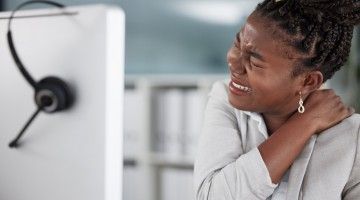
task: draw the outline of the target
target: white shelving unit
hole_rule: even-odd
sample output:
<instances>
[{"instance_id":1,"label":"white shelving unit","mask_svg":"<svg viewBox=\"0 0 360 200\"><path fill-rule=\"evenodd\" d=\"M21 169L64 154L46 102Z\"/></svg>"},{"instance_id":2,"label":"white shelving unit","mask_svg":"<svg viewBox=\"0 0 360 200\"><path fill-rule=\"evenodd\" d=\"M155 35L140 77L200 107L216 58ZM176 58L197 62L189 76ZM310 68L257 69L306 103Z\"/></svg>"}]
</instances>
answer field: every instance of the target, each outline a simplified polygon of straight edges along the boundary
<instances>
[{"instance_id":1,"label":"white shelving unit","mask_svg":"<svg viewBox=\"0 0 360 200\"><path fill-rule=\"evenodd\" d=\"M124 168L137 168L138 177L142 180L133 183L136 187L138 191L132 191L138 193L136 198L130 199L149 200L168 200L163 198L163 184L161 180L161 173L167 169L172 169L181 171L186 170L192 173L194 161L194 154L180 155L176 156L154 150L154 140L155 136L154 125L154 96L160 91L175 89L182 91L187 91L189 90L198 92L204 101L203 108L205 108L208 93L212 85L215 81L227 78L227 75L223 75L134 75L126 76L125 89L125 95L130 93L134 96L130 99L125 98L125 130L127 125L133 126L134 131L128 132L128 134L136 134L136 137L127 135L126 130L124 141L125 163L130 164ZM137 109L132 111L127 106L126 100L133 108ZM135 139L131 143L125 144L128 142L127 138ZM123 186L126 187L126 178ZM127 152L129 148L133 152ZM124 200L130 200L125 197ZM123 191L126 193L130 191ZM126 121L128 116L128 122Z\"/></svg>"}]
</instances>

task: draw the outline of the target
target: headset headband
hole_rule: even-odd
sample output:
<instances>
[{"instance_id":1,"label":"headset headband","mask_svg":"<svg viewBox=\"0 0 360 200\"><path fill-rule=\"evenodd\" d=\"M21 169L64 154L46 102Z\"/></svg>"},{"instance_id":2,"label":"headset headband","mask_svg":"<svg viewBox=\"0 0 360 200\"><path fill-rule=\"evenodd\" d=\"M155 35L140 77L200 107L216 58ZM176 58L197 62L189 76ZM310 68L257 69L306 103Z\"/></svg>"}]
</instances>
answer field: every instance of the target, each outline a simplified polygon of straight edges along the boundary
<instances>
[{"instance_id":1,"label":"headset headband","mask_svg":"<svg viewBox=\"0 0 360 200\"><path fill-rule=\"evenodd\" d=\"M35 89L37 88L37 83L30 74L25 68L20 59L16 51L13 40L11 30L11 25L12 19L13 19L16 12L17 11L23 7L30 4L39 3L47 4L52 5L59 8L64 8L65 6L56 2L43 0L32 0L23 3L16 7L12 12L8 22L8 28L7 37L10 50L11 53L17 66L21 73L31 86Z\"/></svg>"}]
</instances>

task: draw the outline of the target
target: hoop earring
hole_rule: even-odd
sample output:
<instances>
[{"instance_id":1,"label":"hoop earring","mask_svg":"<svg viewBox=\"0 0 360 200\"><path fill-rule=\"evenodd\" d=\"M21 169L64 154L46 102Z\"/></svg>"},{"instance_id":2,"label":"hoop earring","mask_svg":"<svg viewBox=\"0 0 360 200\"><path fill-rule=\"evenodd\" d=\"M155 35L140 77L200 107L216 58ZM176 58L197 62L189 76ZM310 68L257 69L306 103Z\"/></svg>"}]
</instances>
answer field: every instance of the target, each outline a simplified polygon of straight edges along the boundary
<instances>
[{"instance_id":1,"label":"hoop earring","mask_svg":"<svg viewBox=\"0 0 360 200\"><path fill-rule=\"evenodd\" d=\"M304 113L305 111L305 107L303 105L303 100L301 94L301 92L299 92L300 97L298 111L300 113Z\"/></svg>"}]
</instances>

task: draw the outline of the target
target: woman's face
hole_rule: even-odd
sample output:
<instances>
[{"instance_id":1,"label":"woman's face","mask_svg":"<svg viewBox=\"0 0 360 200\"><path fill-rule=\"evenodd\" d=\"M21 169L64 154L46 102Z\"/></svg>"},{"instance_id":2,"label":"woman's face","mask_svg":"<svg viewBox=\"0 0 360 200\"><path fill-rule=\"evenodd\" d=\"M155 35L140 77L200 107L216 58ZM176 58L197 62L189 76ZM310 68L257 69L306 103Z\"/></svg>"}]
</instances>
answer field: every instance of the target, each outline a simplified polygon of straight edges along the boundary
<instances>
[{"instance_id":1,"label":"woman's face","mask_svg":"<svg viewBox=\"0 0 360 200\"><path fill-rule=\"evenodd\" d=\"M229 50L227 56L231 78L229 85L229 101L235 108L243 110L264 113L279 114L292 112L296 109L299 98L298 93L301 85L300 76L294 78L291 75L295 61L291 58L290 54L292 50L279 40L272 39L271 29L268 25L269 22L259 17L250 16L242 29L237 35L233 45Z\"/></svg>"}]
</instances>

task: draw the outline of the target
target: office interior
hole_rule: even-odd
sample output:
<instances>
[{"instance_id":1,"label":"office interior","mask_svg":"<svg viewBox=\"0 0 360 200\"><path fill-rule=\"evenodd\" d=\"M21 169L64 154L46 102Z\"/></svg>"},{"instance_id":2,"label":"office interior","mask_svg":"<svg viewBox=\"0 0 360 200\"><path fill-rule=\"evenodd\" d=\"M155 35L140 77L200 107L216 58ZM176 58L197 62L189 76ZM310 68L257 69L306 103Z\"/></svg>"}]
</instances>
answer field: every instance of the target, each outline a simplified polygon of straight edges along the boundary
<instances>
[{"instance_id":1,"label":"office interior","mask_svg":"<svg viewBox=\"0 0 360 200\"><path fill-rule=\"evenodd\" d=\"M62 4L69 5L106 4L120 6L126 15L125 46L124 112L123 145L123 200L195 200L195 193L193 185L193 171L196 149L208 93L214 81L229 78L227 66L226 55L228 48L232 45L234 37L250 12L259 1L255 0L175 0L171 1L157 0L59 0ZM344 101L360 112L360 28L356 27L353 39L353 46L349 60L346 65L327 83L327 87L333 88ZM1 11L10 11L25 0L1 0ZM37 9L42 6L32 6Z\"/></svg>"}]
</instances>

